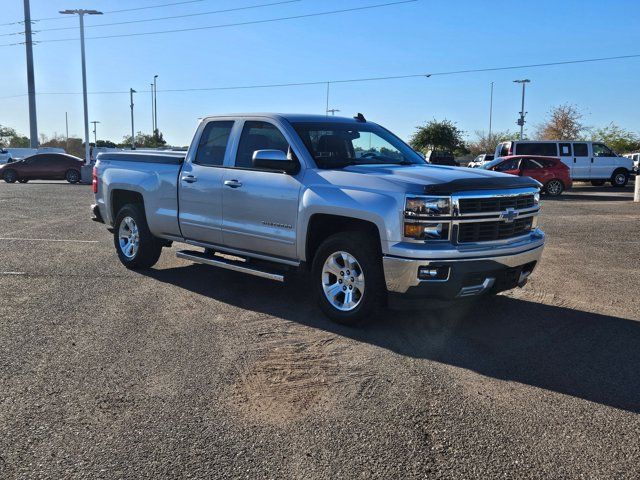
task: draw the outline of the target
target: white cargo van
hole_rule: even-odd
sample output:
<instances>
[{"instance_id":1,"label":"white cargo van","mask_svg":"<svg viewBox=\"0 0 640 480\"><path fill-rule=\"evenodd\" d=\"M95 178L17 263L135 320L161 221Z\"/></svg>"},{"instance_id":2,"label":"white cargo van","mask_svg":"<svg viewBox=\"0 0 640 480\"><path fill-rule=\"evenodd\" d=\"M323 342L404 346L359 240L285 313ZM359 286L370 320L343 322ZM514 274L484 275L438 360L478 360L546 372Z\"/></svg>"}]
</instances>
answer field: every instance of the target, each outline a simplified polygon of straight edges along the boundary
<instances>
[{"instance_id":1,"label":"white cargo van","mask_svg":"<svg viewBox=\"0 0 640 480\"><path fill-rule=\"evenodd\" d=\"M622 187L626 185L633 170L633 160L618 155L604 143L587 141L524 141L509 141L498 144L495 153L496 158L511 155L537 155L558 157L570 168L572 179L578 181L590 181L595 185L602 185L608 180L613 186Z\"/></svg>"}]
</instances>

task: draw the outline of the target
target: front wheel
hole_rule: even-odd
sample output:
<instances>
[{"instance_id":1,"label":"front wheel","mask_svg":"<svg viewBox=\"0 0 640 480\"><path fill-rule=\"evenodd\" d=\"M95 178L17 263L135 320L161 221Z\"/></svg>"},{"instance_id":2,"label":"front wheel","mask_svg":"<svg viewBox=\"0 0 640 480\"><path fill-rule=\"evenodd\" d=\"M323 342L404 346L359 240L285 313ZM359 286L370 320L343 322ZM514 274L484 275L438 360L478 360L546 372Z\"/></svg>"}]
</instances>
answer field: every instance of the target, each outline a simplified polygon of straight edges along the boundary
<instances>
[{"instance_id":1,"label":"front wheel","mask_svg":"<svg viewBox=\"0 0 640 480\"><path fill-rule=\"evenodd\" d=\"M336 234L326 239L320 246L313 260L312 275L320 308L331 319L339 323L351 326L358 326L373 318L385 304L386 291L379 247L369 236L359 232L346 232Z\"/></svg>"},{"instance_id":2,"label":"front wheel","mask_svg":"<svg viewBox=\"0 0 640 480\"><path fill-rule=\"evenodd\" d=\"M548 195L553 196L558 196L562 193L564 189L564 185L561 181L556 179L551 179L545 186L545 191Z\"/></svg>"},{"instance_id":3,"label":"front wheel","mask_svg":"<svg viewBox=\"0 0 640 480\"><path fill-rule=\"evenodd\" d=\"M17 179L17 175L15 171L16 170L6 170L3 174L3 178L6 183L15 183Z\"/></svg>"},{"instance_id":4,"label":"front wheel","mask_svg":"<svg viewBox=\"0 0 640 480\"><path fill-rule=\"evenodd\" d=\"M628 173L625 171L616 171L618 172L614 172L613 177L612 175L611 182L612 186L617 187L624 187L628 183L629 177Z\"/></svg>"},{"instance_id":5,"label":"front wheel","mask_svg":"<svg viewBox=\"0 0 640 480\"><path fill-rule=\"evenodd\" d=\"M130 269L151 268L158 260L162 250L162 243L155 237L151 233L148 227L144 210L142 206L137 204L127 204L117 214L114 226L114 243L119 259L124 266Z\"/></svg>"},{"instance_id":6,"label":"front wheel","mask_svg":"<svg viewBox=\"0 0 640 480\"><path fill-rule=\"evenodd\" d=\"M80 172L76 170L72 169L70 169L65 173L65 177L68 182L72 184L78 183L80 180Z\"/></svg>"}]
</instances>

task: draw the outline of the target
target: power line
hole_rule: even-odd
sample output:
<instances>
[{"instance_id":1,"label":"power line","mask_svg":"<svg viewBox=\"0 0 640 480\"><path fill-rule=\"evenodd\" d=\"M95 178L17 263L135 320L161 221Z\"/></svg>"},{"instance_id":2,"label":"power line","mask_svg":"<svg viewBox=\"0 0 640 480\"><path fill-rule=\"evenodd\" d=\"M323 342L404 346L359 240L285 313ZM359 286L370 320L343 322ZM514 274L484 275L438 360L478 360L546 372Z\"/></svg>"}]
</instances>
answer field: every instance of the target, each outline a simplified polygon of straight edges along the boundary
<instances>
[{"instance_id":1,"label":"power line","mask_svg":"<svg viewBox=\"0 0 640 480\"><path fill-rule=\"evenodd\" d=\"M632 54L628 55L603 57L531 64L469 69L400 75L328 80L266 84L245 85L210 87L171 89L157 90L164 93L181 92L187 92L254 89L318 85L365 82L406 79L413 78L424 78L462 74L521 69L526 68L539 68L555 66L597 62L640 58L640 54ZM76 95L81 93L75 92L41 92L37 95ZM118 94L129 93L129 89L125 91L109 91L87 92L91 94ZM24 96L28 94L16 94L0 98L15 98ZM148 92L151 90L137 90L141 92Z\"/></svg>"},{"instance_id":2,"label":"power line","mask_svg":"<svg viewBox=\"0 0 640 480\"><path fill-rule=\"evenodd\" d=\"M170 16L160 17L145 19L132 20L117 22L93 24L85 26L85 29L100 27L149 22L155 21L168 20L207 15L254 9L292 3L300 2L302 0L283 0L283 1L239 7L218 10L203 12ZM49 31L72 30L77 30L77 26L71 27L60 27L36 30L34 33L39 33ZM10 33L0 34L0 37L5 36L12 36L24 34L24 32L14 32Z\"/></svg>"},{"instance_id":3,"label":"power line","mask_svg":"<svg viewBox=\"0 0 640 480\"><path fill-rule=\"evenodd\" d=\"M107 11L103 11L103 14L121 13L126 12L167 7L172 6L197 3L209 0L184 0L182 1L162 4L145 6L126 9L122 9ZM32 19L32 22L34 22L69 19L66 17L57 16L53 17L47 17L36 19ZM24 23L24 21L16 21L0 24L0 26L16 25Z\"/></svg>"},{"instance_id":4,"label":"power line","mask_svg":"<svg viewBox=\"0 0 640 480\"><path fill-rule=\"evenodd\" d=\"M417 2L421 0L401 0L397 1L352 8L305 14L267 19L225 24L177 29L148 32L135 32L131 33L86 37L86 39L104 39L130 37L185 32L205 30L222 28L251 25L268 23L329 15L359 11ZM58 39L41 40L38 43L77 41L77 38L64 38ZM22 42L18 43L1 45L0 46L6 46L21 45Z\"/></svg>"}]
</instances>

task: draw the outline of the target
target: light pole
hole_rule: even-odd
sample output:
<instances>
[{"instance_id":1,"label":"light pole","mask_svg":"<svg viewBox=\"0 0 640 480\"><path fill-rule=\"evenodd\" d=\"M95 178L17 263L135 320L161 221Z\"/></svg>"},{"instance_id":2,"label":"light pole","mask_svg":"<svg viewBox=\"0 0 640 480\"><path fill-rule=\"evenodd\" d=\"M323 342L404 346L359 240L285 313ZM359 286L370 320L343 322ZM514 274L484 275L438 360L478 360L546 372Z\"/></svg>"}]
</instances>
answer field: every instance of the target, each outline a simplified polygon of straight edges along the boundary
<instances>
[{"instance_id":1,"label":"light pole","mask_svg":"<svg viewBox=\"0 0 640 480\"><path fill-rule=\"evenodd\" d=\"M154 75L153 92L153 98L154 120L154 137L157 130L158 130L157 109L157 82L158 74Z\"/></svg>"},{"instance_id":2,"label":"light pole","mask_svg":"<svg viewBox=\"0 0 640 480\"><path fill-rule=\"evenodd\" d=\"M523 136L526 112L524 111L525 99L525 88L527 83L531 83L529 79L524 79L520 80L514 80L514 83L518 83L522 84L522 102L521 106L520 117L517 122L520 127L520 140L523 140Z\"/></svg>"},{"instance_id":3,"label":"light pole","mask_svg":"<svg viewBox=\"0 0 640 480\"><path fill-rule=\"evenodd\" d=\"M65 112L65 116L66 132L66 151L68 154L69 146L69 137L68 118L68 112Z\"/></svg>"},{"instance_id":4,"label":"light pole","mask_svg":"<svg viewBox=\"0 0 640 480\"><path fill-rule=\"evenodd\" d=\"M490 141L491 140L492 130L492 114L493 98L494 82L491 82L490 97L490 104L489 125L489 133L488 137Z\"/></svg>"},{"instance_id":5,"label":"light pole","mask_svg":"<svg viewBox=\"0 0 640 480\"><path fill-rule=\"evenodd\" d=\"M28 96L30 128L30 148L38 148L37 116L36 111L35 84L34 76L32 30L29 0L24 0L24 13L25 35L26 58L27 68Z\"/></svg>"},{"instance_id":6,"label":"light pole","mask_svg":"<svg viewBox=\"0 0 640 480\"><path fill-rule=\"evenodd\" d=\"M90 156L89 133L88 108L87 93L86 70L84 35L84 15L100 15L103 13L96 10L72 9L74 10L68 10L60 11L61 14L77 14L79 18L81 46L82 74L83 88L84 116L85 146L85 160L86 164L90 164L91 160Z\"/></svg>"},{"instance_id":7,"label":"light pole","mask_svg":"<svg viewBox=\"0 0 640 480\"><path fill-rule=\"evenodd\" d=\"M152 83L150 84L151 98L151 103L152 123L152 135L155 131L155 118L154 97L154 88L153 90L154 84Z\"/></svg>"},{"instance_id":8,"label":"light pole","mask_svg":"<svg viewBox=\"0 0 640 480\"><path fill-rule=\"evenodd\" d=\"M98 144L97 143L97 129L96 125L101 122L99 121L93 121L89 122L92 123L94 127L93 129L94 137L94 145Z\"/></svg>"},{"instance_id":9,"label":"light pole","mask_svg":"<svg viewBox=\"0 0 640 480\"><path fill-rule=\"evenodd\" d=\"M134 110L133 93L137 93L135 92L137 91L132 88L130 88L130 97L131 119L131 146L132 150L135 150L135 140L134 119Z\"/></svg>"},{"instance_id":10,"label":"light pole","mask_svg":"<svg viewBox=\"0 0 640 480\"><path fill-rule=\"evenodd\" d=\"M340 110L338 109L328 109L327 112L332 114L332 116L336 116L335 115L336 112L340 112Z\"/></svg>"}]
</instances>

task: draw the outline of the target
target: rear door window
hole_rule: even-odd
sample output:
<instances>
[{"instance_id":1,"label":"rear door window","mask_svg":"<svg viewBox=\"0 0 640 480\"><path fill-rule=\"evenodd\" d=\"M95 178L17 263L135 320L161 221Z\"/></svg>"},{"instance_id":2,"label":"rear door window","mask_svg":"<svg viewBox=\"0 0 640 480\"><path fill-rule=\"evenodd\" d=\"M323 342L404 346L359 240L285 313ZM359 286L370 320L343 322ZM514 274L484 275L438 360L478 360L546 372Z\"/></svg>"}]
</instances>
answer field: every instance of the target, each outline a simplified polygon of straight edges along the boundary
<instances>
[{"instance_id":1,"label":"rear door window","mask_svg":"<svg viewBox=\"0 0 640 480\"><path fill-rule=\"evenodd\" d=\"M509 154L509 149L511 145L511 142L503 142L500 147L499 156L508 156Z\"/></svg>"},{"instance_id":2,"label":"rear door window","mask_svg":"<svg viewBox=\"0 0 640 480\"><path fill-rule=\"evenodd\" d=\"M521 142L516 144L516 154L521 155L528 155L551 156L558 156L557 143L526 142Z\"/></svg>"},{"instance_id":3,"label":"rear door window","mask_svg":"<svg viewBox=\"0 0 640 480\"><path fill-rule=\"evenodd\" d=\"M525 170L540 169L545 167L545 161L540 159L528 158L524 160L524 165L523 167Z\"/></svg>"},{"instance_id":4,"label":"rear door window","mask_svg":"<svg viewBox=\"0 0 640 480\"><path fill-rule=\"evenodd\" d=\"M194 163L204 166L219 166L223 165L228 142L234 121L214 121L208 123L205 127L199 142Z\"/></svg>"},{"instance_id":5,"label":"rear door window","mask_svg":"<svg viewBox=\"0 0 640 480\"><path fill-rule=\"evenodd\" d=\"M588 155L588 147L586 143L575 143L573 144L574 150L574 156L579 157L587 157Z\"/></svg>"}]
</instances>

